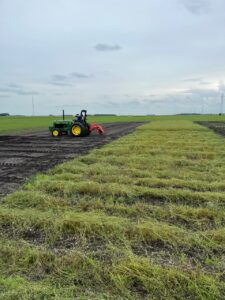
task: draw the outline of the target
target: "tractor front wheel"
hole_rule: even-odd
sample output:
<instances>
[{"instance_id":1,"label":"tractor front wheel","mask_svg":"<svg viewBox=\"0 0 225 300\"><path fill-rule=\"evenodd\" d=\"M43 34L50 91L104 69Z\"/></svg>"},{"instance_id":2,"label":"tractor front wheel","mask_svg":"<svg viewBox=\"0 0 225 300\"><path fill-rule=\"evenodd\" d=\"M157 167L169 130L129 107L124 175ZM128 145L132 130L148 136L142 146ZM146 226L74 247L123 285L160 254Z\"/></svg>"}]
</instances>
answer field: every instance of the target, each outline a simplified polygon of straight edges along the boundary
<instances>
[{"instance_id":1,"label":"tractor front wheel","mask_svg":"<svg viewBox=\"0 0 225 300\"><path fill-rule=\"evenodd\" d=\"M52 131L52 136L54 137L58 137L60 134L59 130L55 129Z\"/></svg>"}]
</instances>

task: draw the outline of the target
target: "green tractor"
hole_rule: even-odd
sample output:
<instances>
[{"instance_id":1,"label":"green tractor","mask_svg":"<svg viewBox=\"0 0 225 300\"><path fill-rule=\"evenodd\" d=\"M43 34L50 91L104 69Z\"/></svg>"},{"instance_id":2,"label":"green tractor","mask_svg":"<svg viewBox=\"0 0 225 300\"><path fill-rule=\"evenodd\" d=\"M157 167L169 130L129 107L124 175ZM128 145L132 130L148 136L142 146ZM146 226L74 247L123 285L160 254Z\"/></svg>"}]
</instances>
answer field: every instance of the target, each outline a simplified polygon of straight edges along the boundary
<instances>
[{"instance_id":1,"label":"green tractor","mask_svg":"<svg viewBox=\"0 0 225 300\"><path fill-rule=\"evenodd\" d=\"M103 134L104 133L104 129L100 125L90 124L87 122L87 110L81 110L80 114L76 115L76 119L75 119L71 121L66 121L64 117L64 110L63 113L63 120L59 120L54 122L52 127L51 125L49 128L50 133L51 132L53 137L58 137L62 135L71 135L75 137L88 136L92 131L96 130L99 134Z\"/></svg>"}]
</instances>

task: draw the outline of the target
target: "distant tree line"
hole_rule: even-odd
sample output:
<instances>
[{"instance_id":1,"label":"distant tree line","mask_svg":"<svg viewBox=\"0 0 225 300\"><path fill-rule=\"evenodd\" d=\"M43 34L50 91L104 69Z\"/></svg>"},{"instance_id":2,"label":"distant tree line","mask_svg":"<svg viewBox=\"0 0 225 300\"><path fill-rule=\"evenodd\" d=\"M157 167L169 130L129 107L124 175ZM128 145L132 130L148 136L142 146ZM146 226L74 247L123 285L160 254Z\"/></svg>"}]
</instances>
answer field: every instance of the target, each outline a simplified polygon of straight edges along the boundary
<instances>
[{"instance_id":1,"label":"distant tree line","mask_svg":"<svg viewBox=\"0 0 225 300\"><path fill-rule=\"evenodd\" d=\"M116 116L116 114L95 114L92 116Z\"/></svg>"},{"instance_id":2,"label":"distant tree line","mask_svg":"<svg viewBox=\"0 0 225 300\"><path fill-rule=\"evenodd\" d=\"M10 114L8 113L0 113L0 116L10 116Z\"/></svg>"}]
</instances>

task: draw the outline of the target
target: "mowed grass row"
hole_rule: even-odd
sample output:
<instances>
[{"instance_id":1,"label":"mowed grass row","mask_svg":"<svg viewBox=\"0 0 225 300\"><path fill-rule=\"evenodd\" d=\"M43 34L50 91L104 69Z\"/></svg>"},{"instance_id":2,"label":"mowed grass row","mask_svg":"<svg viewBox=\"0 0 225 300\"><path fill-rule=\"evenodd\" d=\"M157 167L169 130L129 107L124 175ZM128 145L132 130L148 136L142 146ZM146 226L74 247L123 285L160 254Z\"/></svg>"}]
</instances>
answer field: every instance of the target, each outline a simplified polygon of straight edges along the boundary
<instances>
[{"instance_id":1,"label":"mowed grass row","mask_svg":"<svg viewBox=\"0 0 225 300\"><path fill-rule=\"evenodd\" d=\"M224 299L225 291L224 263L225 253L225 155L225 143L224 139L205 128L186 120L163 120L144 125L131 134L75 160L59 165L45 174L39 174L26 183L21 190L6 197L2 202L0 208L0 273L1 299L197 299Z\"/></svg>"}]
</instances>

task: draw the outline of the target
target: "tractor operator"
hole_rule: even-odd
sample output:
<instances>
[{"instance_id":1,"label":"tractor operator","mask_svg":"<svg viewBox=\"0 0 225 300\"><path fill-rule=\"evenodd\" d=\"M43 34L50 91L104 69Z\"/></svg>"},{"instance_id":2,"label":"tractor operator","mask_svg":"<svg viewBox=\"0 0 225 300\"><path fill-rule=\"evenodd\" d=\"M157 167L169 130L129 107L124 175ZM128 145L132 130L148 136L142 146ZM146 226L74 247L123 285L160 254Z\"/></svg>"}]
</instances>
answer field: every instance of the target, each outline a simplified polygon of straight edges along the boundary
<instances>
[{"instance_id":1,"label":"tractor operator","mask_svg":"<svg viewBox=\"0 0 225 300\"><path fill-rule=\"evenodd\" d=\"M76 114L76 121L81 122L82 120L82 116L78 114Z\"/></svg>"}]
</instances>

